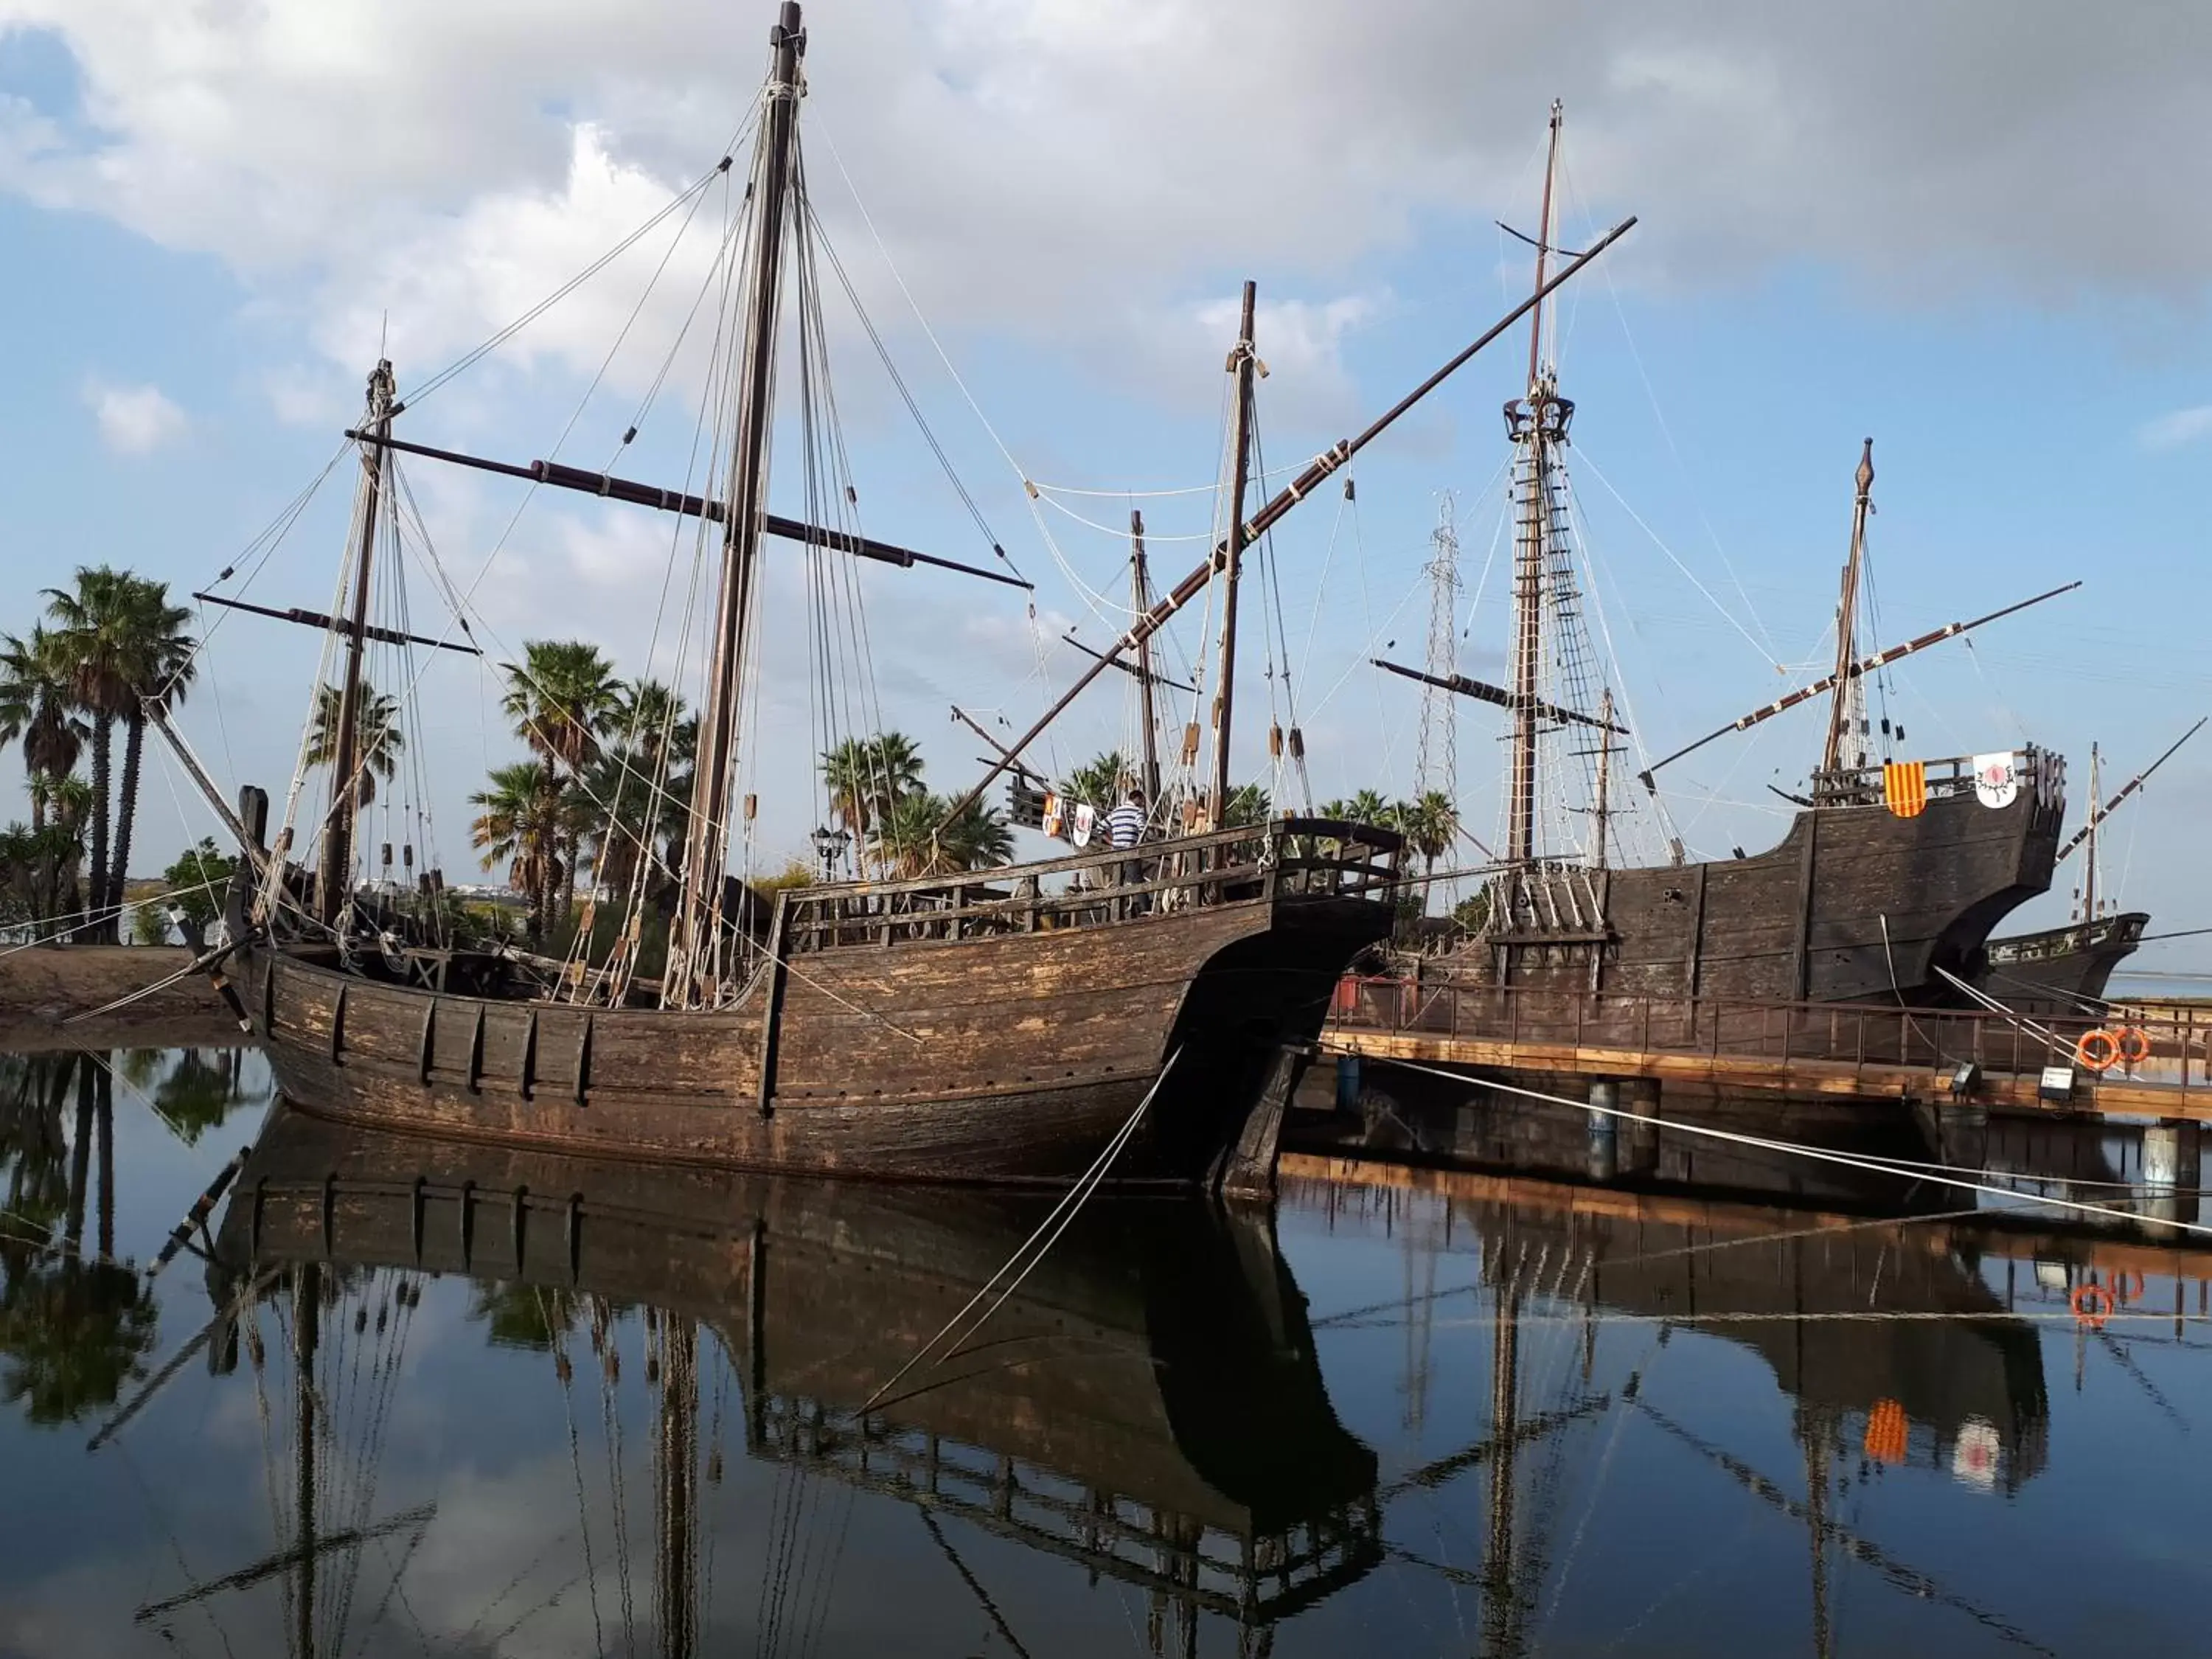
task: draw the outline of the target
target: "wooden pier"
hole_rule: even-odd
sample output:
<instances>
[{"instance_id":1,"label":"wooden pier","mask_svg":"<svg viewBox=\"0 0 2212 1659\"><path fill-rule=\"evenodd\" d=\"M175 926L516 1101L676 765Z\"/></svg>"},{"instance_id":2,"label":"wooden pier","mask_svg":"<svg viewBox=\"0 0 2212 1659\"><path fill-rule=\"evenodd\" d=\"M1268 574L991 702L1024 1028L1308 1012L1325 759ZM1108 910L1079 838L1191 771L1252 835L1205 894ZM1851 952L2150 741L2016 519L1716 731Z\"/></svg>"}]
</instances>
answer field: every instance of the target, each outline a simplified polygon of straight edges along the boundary
<instances>
[{"instance_id":1,"label":"wooden pier","mask_svg":"<svg viewBox=\"0 0 2212 1659\"><path fill-rule=\"evenodd\" d=\"M2118 1115L2212 1121L2212 1010L2183 1004L2151 1005L2101 1022L2079 1018L2036 1026L1994 1012L1926 1010L1875 1005L1767 1002L1425 983L1381 977L1343 981L1322 1042L1325 1052L1471 1071L1656 1082L1710 1091L1948 1103L2039 1115ZM2096 1074L2074 1060L2083 1034L2125 1025L2141 1030L2149 1052L2136 1063ZM2045 1072L2053 1066L2071 1070L2071 1089L2053 1099Z\"/></svg>"}]
</instances>

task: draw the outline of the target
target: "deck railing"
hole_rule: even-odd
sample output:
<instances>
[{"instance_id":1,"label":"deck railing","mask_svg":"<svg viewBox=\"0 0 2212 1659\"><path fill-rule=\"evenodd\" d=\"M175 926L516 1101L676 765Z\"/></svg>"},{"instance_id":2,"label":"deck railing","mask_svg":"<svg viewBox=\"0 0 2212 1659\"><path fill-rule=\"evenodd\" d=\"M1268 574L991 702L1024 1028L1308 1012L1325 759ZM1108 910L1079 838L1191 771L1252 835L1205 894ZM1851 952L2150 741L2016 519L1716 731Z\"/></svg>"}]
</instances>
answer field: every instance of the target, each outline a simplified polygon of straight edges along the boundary
<instances>
[{"instance_id":1,"label":"deck railing","mask_svg":"<svg viewBox=\"0 0 2212 1659\"><path fill-rule=\"evenodd\" d=\"M2107 1080L2172 1087L2181 1096L2212 1088L2212 1006L2150 1003L2132 1009L2116 1005L2104 1015L2032 1019L1985 1011L1909 1008L1890 1005L1769 1001L1520 986L1495 987L1349 976L1340 982L1330 1021L1334 1029L1509 1043L1534 1050L1608 1049L1736 1060L1923 1069L1939 1080L1968 1061L1988 1073L2033 1076L2048 1066L2073 1066L2079 1081L2094 1082L2099 1075L2078 1059L2083 1038L2093 1031L2110 1034L2124 1052L2102 1075Z\"/></svg>"},{"instance_id":2,"label":"deck railing","mask_svg":"<svg viewBox=\"0 0 2212 1659\"><path fill-rule=\"evenodd\" d=\"M779 924L786 952L1102 926L1196 906L1289 896L1342 896L1389 902L1397 889L1402 838L1391 831L1335 820L1287 817L1263 825L1236 828L1018 866L884 882L858 882L790 891L781 901Z\"/></svg>"}]
</instances>

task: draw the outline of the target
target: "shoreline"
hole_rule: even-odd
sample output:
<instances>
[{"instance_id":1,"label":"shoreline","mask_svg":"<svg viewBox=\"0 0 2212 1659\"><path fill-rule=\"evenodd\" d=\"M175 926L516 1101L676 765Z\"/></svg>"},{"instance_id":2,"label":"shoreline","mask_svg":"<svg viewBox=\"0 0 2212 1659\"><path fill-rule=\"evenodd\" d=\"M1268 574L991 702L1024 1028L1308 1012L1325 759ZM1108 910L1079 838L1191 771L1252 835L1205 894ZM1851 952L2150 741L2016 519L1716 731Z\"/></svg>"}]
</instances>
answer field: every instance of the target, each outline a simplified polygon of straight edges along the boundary
<instances>
[{"instance_id":1,"label":"shoreline","mask_svg":"<svg viewBox=\"0 0 2212 1659\"><path fill-rule=\"evenodd\" d=\"M161 981L191 963L192 952L180 946L41 945L0 951L0 1051L19 1053L118 1047L234 1047L250 1042L206 977L191 975L112 1013L67 1024L64 1022Z\"/></svg>"}]
</instances>

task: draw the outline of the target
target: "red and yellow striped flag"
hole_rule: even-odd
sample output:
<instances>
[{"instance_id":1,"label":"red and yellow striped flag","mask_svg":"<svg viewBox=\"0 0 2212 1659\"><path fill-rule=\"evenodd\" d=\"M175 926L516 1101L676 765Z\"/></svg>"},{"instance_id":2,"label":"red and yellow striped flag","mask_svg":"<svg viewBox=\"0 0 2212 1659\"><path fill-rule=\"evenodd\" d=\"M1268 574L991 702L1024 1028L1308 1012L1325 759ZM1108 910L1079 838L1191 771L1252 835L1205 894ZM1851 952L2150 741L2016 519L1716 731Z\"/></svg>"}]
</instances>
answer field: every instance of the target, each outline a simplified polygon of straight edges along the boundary
<instances>
[{"instance_id":1,"label":"red and yellow striped flag","mask_svg":"<svg viewBox=\"0 0 2212 1659\"><path fill-rule=\"evenodd\" d=\"M1928 803L1924 762L1886 763L1883 770L1885 803L1893 813L1904 818L1921 815Z\"/></svg>"}]
</instances>

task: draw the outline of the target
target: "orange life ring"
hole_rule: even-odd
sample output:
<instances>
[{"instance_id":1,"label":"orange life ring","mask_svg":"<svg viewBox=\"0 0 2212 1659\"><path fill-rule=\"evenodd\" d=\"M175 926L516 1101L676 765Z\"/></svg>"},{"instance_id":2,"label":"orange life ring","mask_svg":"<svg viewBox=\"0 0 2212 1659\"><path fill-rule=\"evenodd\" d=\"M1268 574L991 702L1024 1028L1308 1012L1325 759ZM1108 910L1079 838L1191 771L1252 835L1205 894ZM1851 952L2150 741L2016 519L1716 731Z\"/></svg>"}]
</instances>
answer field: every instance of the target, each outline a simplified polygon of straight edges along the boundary
<instances>
[{"instance_id":1,"label":"orange life ring","mask_svg":"<svg viewBox=\"0 0 2212 1659\"><path fill-rule=\"evenodd\" d=\"M2119 1057L2120 1047L2118 1041L2111 1032L2099 1028L2084 1033L2078 1041L2075 1051L2075 1063L2094 1073L2100 1075L2113 1066Z\"/></svg>"},{"instance_id":2,"label":"orange life ring","mask_svg":"<svg viewBox=\"0 0 2212 1659\"><path fill-rule=\"evenodd\" d=\"M2100 1285L2088 1283L2076 1286L2069 1296L2069 1310L2079 1322L2092 1328L2102 1328L2113 1311L2114 1299L2112 1293Z\"/></svg>"},{"instance_id":3,"label":"orange life ring","mask_svg":"<svg viewBox=\"0 0 2212 1659\"><path fill-rule=\"evenodd\" d=\"M2116 1304L2125 1304L2140 1300L2145 1291L2145 1281L2142 1273L2133 1270L2123 1270L2113 1276L2112 1293Z\"/></svg>"},{"instance_id":4,"label":"orange life ring","mask_svg":"<svg viewBox=\"0 0 2212 1659\"><path fill-rule=\"evenodd\" d=\"M2149 1035L2142 1026L2130 1025L2122 1027L2117 1035L2118 1048L2120 1060L2130 1067L2139 1066L2151 1055L2152 1045Z\"/></svg>"}]
</instances>

